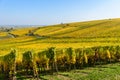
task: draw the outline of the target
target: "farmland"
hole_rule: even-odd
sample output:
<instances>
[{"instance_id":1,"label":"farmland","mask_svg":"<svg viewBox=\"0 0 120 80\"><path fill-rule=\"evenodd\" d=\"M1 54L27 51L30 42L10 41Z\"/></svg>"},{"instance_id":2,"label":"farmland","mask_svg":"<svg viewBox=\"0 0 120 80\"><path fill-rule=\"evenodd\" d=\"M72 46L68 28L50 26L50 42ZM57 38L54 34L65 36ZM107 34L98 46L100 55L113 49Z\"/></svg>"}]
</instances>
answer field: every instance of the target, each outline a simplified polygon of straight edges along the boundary
<instances>
[{"instance_id":1,"label":"farmland","mask_svg":"<svg viewBox=\"0 0 120 80\"><path fill-rule=\"evenodd\" d=\"M34 71L34 75L37 75L41 73L42 70L43 74L45 72L53 70L57 64L60 67L56 67L60 72L58 72L58 74L64 75L68 75L68 77L74 79L74 78L71 74L75 71L70 71L70 73L66 72L62 72L61 71L66 71L66 64L69 69L69 65L71 66L69 70L73 70L73 66L77 68L74 69L80 69L83 67L90 66L94 66L97 64L106 64L110 63L119 62L120 57L119 53L120 45L120 19L108 19L104 20L99 20L83 22L69 23L62 23L57 25L53 25L41 27L18 28L14 29L6 30L1 30L0 35L0 57L5 57L5 56L9 57L9 53L13 57L11 62L12 64L16 63L18 75L21 72L19 71L26 70L27 72L26 68L31 69L31 66L30 67L26 66L21 66L23 65L32 65L33 71ZM100 61L92 60L91 58L95 56L98 52ZM0 58L7 63L3 64L1 59L1 66L9 65L9 62L3 58ZM10 70L14 72L14 70L8 67L8 69L6 66L5 70L9 73L9 69ZM89 80L90 76L95 76L96 73L95 74L93 73L92 75L88 75L86 79L87 80ZM50 77L48 74L46 77L42 76L40 77L48 79ZM60 75L52 77L56 80ZM117 68L116 69L120 68L116 66L120 65L118 64L114 66L114 65L112 66ZM115 80L115 76L117 72L116 72L112 75ZM50 55L55 54L56 52L56 56L54 55L51 59ZM37 73L36 70L39 69L40 67L40 72ZM75 64L77 64L77 60L80 60L78 65ZM67 63L63 63L65 58ZM21 62L27 62L25 63L21 65ZM23 67L20 70L18 66ZM93 68L89 68L96 72L97 70L93 70ZM83 80L85 78L83 77L79 79ZM15 67L15 64L10 66ZM81 72L81 70L79 74L83 74ZM80 59L80 55L82 56ZM38 62L37 66L36 62ZM63 69L65 70L61 70L61 68ZM110 70L111 72L111 69L107 69ZM54 64L54 66L51 65ZM101 76L105 77L102 75L101 75ZM27 55L28 57L25 56ZM90 62L88 61L91 60ZM99 68L94 68L97 69ZM52 71L55 72L57 71ZM97 77L96 80L98 79Z\"/></svg>"},{"instance_id":2,"label":"farmland","mask_svg":"<svg viewBox=\"0 0 120 80\"><path fill-rule=\"evenodd\" d=\"M120 19L106 19L108 20L103 20L91 21L85 22L67 23L62 24L47 26L43 27L21 28L16 29L9 31L9 34L10 33L19 36L15 38L11 38L10 34L9 36L7 32L0 32L0 36L1 42L0 44L2 48L18 48L16 49L23 48L27 48L32 49L34 46L34 49L42 49L50 47L56 47L60 48L71 47L71 43L72 45L73 43L72 47L76 48L81 47L101 46L110 45L119 45L120 37L120 26L119 28L120 23ZM34 35L35 36L27 36L27 33L28 35L30 30ZM5 37L4 38L4 39L1 38ZM74 45L76 46L73 46Z\"/></svg>"}]
</instances>

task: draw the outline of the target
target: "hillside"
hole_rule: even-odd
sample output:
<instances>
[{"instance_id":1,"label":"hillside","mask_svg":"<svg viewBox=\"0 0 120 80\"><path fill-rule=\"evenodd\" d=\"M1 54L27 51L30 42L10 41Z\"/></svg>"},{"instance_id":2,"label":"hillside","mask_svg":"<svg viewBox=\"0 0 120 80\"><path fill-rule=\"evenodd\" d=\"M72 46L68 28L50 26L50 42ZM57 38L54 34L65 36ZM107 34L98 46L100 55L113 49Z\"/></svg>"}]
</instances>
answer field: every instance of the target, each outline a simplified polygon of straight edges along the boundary
<instances>
[{"instance_id":1,"label":"hillside","mask_svg":"<svg viewBox=\"0 0 120 80\"><path fill-rule=\"evenodd\" d=\"M107 19L105 20L97 20L93 21L81 22L71 23L67 23L55 25L48 26L42 27L37 27L39 28L34 27L30 28L31 27L25 28L20 28L9 31L11 33L15 35L21 36L25 36L29 31L34 31L32 32L36 35L43 36L51 37L66 38L74 38L89 37L99 37L97 38L102 37L120 37L120 19ZM0 32L0 37L3 36L1 37L5 36L8 36L6 32Z\"/></svg>"},{"instance_id":2,"label":"hillside","mask_svg":"<svg viewBox=\"0 0 120 80\"><path fill-rule=\"evenodd\" d=\"M67 37L65 38L72 37L70 38L74 37L73 38L90 37L119 37L120 35L120 19L107 19L105 20L99 20L93 21L83 22L71 23L56 25L43 27L39 29L34 33L37 34L44 36L57 37Z\"/></svg>"},{"instance_id":3,"label":"hillside","mask_svg":"<svg viewBox=\"0 0 120 80\"><path fill-rule=\"evenodd\" d=\"M32 50L30 49L37 51L40 49L45 49L49 47L64 48L71 47L75 48L86 47L101 46L105 46L120 45L120 19L108 19L104 20L99 20L83 22L69 23L60 24L56 25L52 25L43 27L37 27L21 28L13 29L9 31L1 31L0 34L0 42L1 40L0 47L0 51L4 53L4 52L8 51L12 48L16 49L19 51Z\"/></svg>"},{"instance_id":4,"label":"hillside","mask_svg":"<svg viewBox=\"0 0 120 80\"><path fill-rule=\"evenodd\" d=\"M97 79L106 79L106 76L110 76L110 80L111 79L117 78L116 77L117 72L113 73L113 75L107 75L109 74L107 73L112 73L113 69L107 68L101 68L105 70L101 71L100 69L101 75L102 77L97 76L95 75L98 73L99 69L99 68L91 69L88 71L96 72L91 75L89 75L91 72L87 74L83 74L80 69L79 72L74 72L75 70L67 72L65 71L69 71L66 69L75 69L75 66L81 69L83 67L92 66L90 65L95 65L95 61L98 66L99 63L101 67L101 63L106 63L116 62L120 60L120 51L119 53L120 47L120 19L108 19L106 20L98 20L85 22L67 23L63 24L53 25L42 27L38 27L18 28L1 28L0 31L0 66L4 64L1 63L12 64L12 65L16 62L17 67L19 66L20 68L16 68L14 69L18 69L16 73L17 73L17 78L21 80L22 79L26 77L26 80L28 75L23 74L20 72L26 73L30 73L28 72L23 72L25 71L29 71L26 69L30 69L30 67L23 69L21 68L27 66L29 65L27 64L31 65L31 69L35 68L35 73L38 70L44 70L46 74L47 73L46 71L52 70L52 67L47 65L50 65L52 60L56 60L57 64L59 67L55 69L64 70L68 76L64 76L60 71L59 74L54 76L54 74L52 77L48 75L43 76L41 73L42 71L38 71L41 72L39 73L42 79L47 79L45 80L64 78L63 80L72 79L74 79L74 76L76 76L75 80L76 79ZM97 54L101 54L97 57L101 59L96 62L95 54L96 56L96 51L97 49ZM0 78L3 78L3 72L1 68L0 73ZM77 77L76 74L81 74L81 77ZM120 65L115 66L116 69L120 69L117 67ZM8 69L11 69L11 66L8 66ZM51 55L56 57L52 57L53 59L51 59L51 56ZM34 64L35 61L37 63L37 65L35 65ZM8 63L6 62L10 62L13 61L13 63ZM89 69L85 69L86 72ZM104 71L108 69L108 72ZM92 77L91 78L92 75L97 77ZM39 68L37 70L36 66ZM9 71L6 73L11 73ZM10 59L12 58L13 60ZM68 65L67 67L65 66Z\"/></svg>"}]
</instances>

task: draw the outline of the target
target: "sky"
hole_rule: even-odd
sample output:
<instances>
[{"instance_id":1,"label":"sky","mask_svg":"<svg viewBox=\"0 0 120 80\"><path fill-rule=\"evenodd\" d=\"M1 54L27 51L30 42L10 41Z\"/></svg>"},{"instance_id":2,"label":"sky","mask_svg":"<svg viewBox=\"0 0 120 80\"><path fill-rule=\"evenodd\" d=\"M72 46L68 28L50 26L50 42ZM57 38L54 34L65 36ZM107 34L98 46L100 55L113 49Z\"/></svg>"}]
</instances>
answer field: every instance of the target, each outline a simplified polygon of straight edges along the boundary
<instances>
[{"instance_id":1,"label":"sky","mask_svg":"<svg viewBox=\"0 0 120 80\"><path fill-rule=\"evenodd\" d=\"M64 23L77 22L93 20L103 19L116 18L120 18L120 0L0 0L0 25L48 25Z\"/></svg>"}]
</instances>

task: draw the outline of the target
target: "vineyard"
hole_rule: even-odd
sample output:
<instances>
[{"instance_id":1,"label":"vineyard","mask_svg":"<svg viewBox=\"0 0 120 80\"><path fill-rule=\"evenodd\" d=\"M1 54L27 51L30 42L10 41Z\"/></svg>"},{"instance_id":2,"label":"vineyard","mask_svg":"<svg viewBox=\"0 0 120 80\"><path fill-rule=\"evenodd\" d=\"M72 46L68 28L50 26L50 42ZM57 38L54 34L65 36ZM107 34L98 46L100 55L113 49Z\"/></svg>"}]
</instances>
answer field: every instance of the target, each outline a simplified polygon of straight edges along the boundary
<instances>
[{"instance_id":1,"label":"vineyard","mask_svg":"<svg viewBox=\"0 0 120 80\"><path fill-rule=\"evenodd\" d=\"M0 56L0 67L1 65L0 72L0 78L4 80L11 80L20 79L24 76L29 77L27 78L32 77L30 78L34 77L34 79L41 79L40 76L40 74L56 74L60 71L70 71L76 69L82 69L86 67L93 67L97 65L101 65L106 64L115 63L120 61L120 46L103 46L105 47L98 46L100 47L84 48L78 48L76 49L72 48L58 49L54 47L52 47L34 54L33 53L32 51L27 51L23 53L21 61L18 61L17 58L17 54L16 50L12 50L9 54L2 56Z\"/></svg>"},{"instance_id":2,"label":"vineyard","mask_svg":"<svg viewBox=\"0 0 120 80\"><path fill-rule=\"evenodd\" d=\"M65 75L66 76L62 76L63 80L74 80L75 77L78 80L76 75L78 75L79 71L74 75L73 71L80 70L81 73L81 71L89 67L96 68L96 66L111 65L115 63L115 64L120 62L120 19L108 19L104 20L100 20L83 22L69 23L62 23L57 25L53 25L41 27L37 27L17 28L13 29L13 28L8 29L6 28L0 29L0 80L22 80L27 79L40 80L38 79L45 80L62 80L60 79L56 79L57 77L61 77L61 75ZM49 75L54 75L54 79L49 79ZM116 73L112 75L118 75L119 78L119 76L117 72L116 71ZM115 68L119 70L119 67ZM85 80L85 79L81 78L81 80ZM42 79L45 77L47 79ZM86 79L86 80L90 80L91 79ZM84 74L83 77L85 77Z\"/></svg>"}]
</instances>

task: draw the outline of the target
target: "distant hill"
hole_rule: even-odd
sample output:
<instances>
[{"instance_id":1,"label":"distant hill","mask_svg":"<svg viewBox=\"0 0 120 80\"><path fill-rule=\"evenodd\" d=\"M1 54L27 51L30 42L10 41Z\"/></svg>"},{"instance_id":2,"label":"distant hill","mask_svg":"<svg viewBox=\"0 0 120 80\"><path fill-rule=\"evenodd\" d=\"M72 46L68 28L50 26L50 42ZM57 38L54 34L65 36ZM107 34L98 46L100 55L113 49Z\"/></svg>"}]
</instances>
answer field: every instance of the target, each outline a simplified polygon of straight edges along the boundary
<instances>
[{"instance_id":1,"label":"distant hill","mask_svg":"<svg viewBox=\"0 0 120 80\"><path fill-rule=\"evenodd\" d=\"M76 38L91 37L95 37L93 38L98 37L96 38L103 37L120 37L120 20L119 18L117 19L112 19L98 20L90 21L82 22L68 23L64 23L56 25L47 26L41 27L33 27L19 28L11 30L10 33L20 36L26 36L26 34L30 31L31 31L36 35L50 37L66 38ZM7 34L6 32L0 32L0 36Z\"/></svg>"},{"instance_id":2,"label":"distant hill","mask_svg":"<svg viewBox=\"0 0 120 80\"><path fill-rule=\"evenodd\" d=\"M39 30L36 30L35 34L38 34L43 36L58 37L67 37L65 38L70 37L74 38L89 37L120 37L120 19L107 19L105 20L99 20L91 21L83 22L69 23L56 25L43 27L38 29Z\"/></svg>"}]
</instances>

